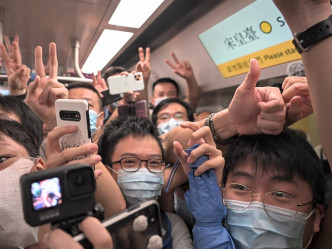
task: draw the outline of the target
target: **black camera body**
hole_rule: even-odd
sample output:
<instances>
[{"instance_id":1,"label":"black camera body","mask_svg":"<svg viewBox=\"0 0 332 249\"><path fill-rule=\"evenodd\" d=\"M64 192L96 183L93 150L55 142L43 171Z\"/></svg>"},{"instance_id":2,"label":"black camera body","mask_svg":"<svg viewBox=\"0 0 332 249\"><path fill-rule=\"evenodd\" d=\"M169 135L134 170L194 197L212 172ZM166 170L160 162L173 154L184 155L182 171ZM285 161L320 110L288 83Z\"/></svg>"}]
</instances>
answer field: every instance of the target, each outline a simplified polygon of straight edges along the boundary
<instances>
[{"instance_id":1,"label":"black camera body","mask_svg":"<svg viewBox=\"0 0 332 249\"><path fill-rule=\"evenodd\" d=\"M87 216L95 207L95 197L96 183L93 169L90 165L74 164L73 165L63 166L57 168L26 174L21 177L20 181L24 216L27 223L32 226L38 226L47 223L57 224L64 223L69 220L80 220Z\"/></svg>"}]
</instances>

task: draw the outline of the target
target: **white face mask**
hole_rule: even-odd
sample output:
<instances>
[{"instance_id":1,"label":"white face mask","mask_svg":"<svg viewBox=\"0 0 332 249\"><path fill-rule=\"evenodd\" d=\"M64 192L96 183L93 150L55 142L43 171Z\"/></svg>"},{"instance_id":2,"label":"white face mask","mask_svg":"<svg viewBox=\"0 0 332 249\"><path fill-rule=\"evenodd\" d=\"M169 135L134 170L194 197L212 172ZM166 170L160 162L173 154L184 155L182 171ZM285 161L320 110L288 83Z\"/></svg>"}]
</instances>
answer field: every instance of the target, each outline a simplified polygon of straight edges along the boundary
<instances>
[{"instance_id":1,"label":"white face mask","mask_svg":"<svg viewBox=\"0 0 332 249\"><path fill-rule=\"evenodd\" d=\"M177 120L173 118L172 117L169 121L162 123L157 126L159 134L159 135L163 135L163 134L167 133L176 127L180 125L180 124L186 122L184 121Z\"/></svg>"},{"instance_id":2,"label":"white face mask","mask_svg":"<svg viewBox=\"0 0 332 249\"><path fill-rule=\"evenodd\" d=\"M162 101L166 99L168 99L168 98L166 95L165 97L157 98L155 100L155 106L156 106Z\"/></svg>"},{"instance_id":3,"label":"white face mask","mask_svg":"<svg viewBox=\"0 0 332 249\"><path fill-rule=\"evenodd\" d=\"M8 167L0 172L0 244L0 248L24 248L30 245L37 243L38 239L38 233L39 227L31 227L24 220L19 180L22 175L30 172L35 163L35 158L27 157L22 157Z\"/></svg>"},{"instance_id":4,"label":"white face mask","mask_svg":"<svg viewBox=\"0 0 332 249\"><path fill-rule=\"evenodd\" d=\"M303 236L304 231L307 219L314 213L308 215L298 211L294 217L294 211L267 205L264 207L267 208L280 220L284 219L288 221L284 222L280 222L275 220L268 216L264 209L263 203L259 202L252 202L246 210L236 211L238 210L227 209L226 227L233 239L235 245L237 249L249 249L272 248L277 249L279 248L288 249L302 248ZM249 205L245 202L235 201L231 201L232 205L241 206L245 207ZM307 248L310 243L303 248Z\"/></svg>"}]
</instances>

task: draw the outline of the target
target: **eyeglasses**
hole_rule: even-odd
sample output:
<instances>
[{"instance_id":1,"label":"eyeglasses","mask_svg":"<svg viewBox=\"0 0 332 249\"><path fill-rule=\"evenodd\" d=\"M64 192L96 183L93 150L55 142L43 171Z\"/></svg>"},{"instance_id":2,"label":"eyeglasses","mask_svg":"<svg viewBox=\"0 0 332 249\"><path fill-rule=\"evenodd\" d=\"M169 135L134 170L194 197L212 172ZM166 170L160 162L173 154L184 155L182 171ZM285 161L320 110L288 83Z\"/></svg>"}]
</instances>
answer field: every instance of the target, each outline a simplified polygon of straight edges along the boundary
<instances>
[{"instance_id":1,"label":"eyeglasses","mask_svg":"<svg viewBox=\"0 0 332 249\"><path fill-rule=\"evenodd\" d=\"M272 191L264 195L258 194L253 194L249 187L241 184L235 183L229 183L226 187L222 189L223 193L223 201L225 206L230 209L235 210L241 211L245 210L250 206L253 201L254 196L261 196L263 199L264 210L268 216L277 221L282 222L286 222L294 219L298 211L298 208L315 202L315 200L310 201L302 204L298 204L294 196L282 191ZM292 210L293 217L288 218L282 217L274 211L273 207L276 207L285 209ZM248 205L237 205L232 201L239 201ZM313 212L312 212L306 217L309 218Z\"/></svg>"},{"instance_id":2,"label":"eyeglasses","mask_svg":"<svg viewBox=\"0 0 332 249\"><path fill-rule=\"evenodd\" d=\"M182 112L177 112L173 114L173 115L169 113L164 113L158 116L157 119L162 121L165 122L171 119L172 117L177 120L183 120L187 118L187 115Z\"/></svg>"},{"instance_id":3,"label":"eyeglasses","mask_svg":"<svg viewBox=\"0 0 332 249\"><path fill-rule=\"evenodd\" d=\"M150 172L155 173L163 172L165 167L165 162L160 159L155 159L143 160L136 158L132 157L128 157L117 161L111 162L111 165L118 163L120 163L121 167L122 170L128 172L134 172L138 171L141 167L142 162L146 162L146 167ZM112 167L111 170L113 170Z\"/></svg>"}]
</instances>

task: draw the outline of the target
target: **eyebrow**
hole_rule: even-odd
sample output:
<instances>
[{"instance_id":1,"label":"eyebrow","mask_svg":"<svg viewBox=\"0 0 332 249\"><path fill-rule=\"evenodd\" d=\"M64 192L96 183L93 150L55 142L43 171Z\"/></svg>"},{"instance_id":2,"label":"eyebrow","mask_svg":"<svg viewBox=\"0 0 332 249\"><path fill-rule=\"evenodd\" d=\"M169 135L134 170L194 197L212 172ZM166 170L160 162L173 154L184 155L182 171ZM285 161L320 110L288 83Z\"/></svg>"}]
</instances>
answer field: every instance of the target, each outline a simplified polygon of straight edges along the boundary
<instances>
[{"instance_id":1,"label":"eyebrow","mask_svg":"<svg viewBox=\"0 0 332 249\"><path fill-rule=\"evenodd\" d=\"M293 180L294 179L290 177L285 175L276 175L270 178L273 181L284 182L289 183L295 186L298 186L298 183L297 182Z\"/></svg>"},{"instance_id":2,"label":"eyebrow","mask_svg":"<svg viewBox=\"0 0 332 249\"><path fill-rule=\"evenodd\" d=\"M275 175L269 178L271 181L278 182L282 182L289 183L295 186L298 186L297 182L293 180L294 179L290 177L285 175ZM243 171L236 171L232 174L233 178L235 176L240 176L249 178L253 180L255 179L255 176L254 176L247 172Z\"/></svg>"},{"instance_id":3,"label":"eyebrow","mask_svg":"<svg viewBox=\"0 0 332 249\"><path fill-rule=\"evenodd\" d=\"M249 172L241 171L236 171L232 173L233 178L235 176L241 176L249 178L254 179L254 176L248 173Z\"/></svg>"},{"instance_id":4,"label":"eyebrow","mask_svg":"<svg viewBox=\"0 0 332 249\"><path fill-rule=\"evenodd\" d=\"M131 157L140 158L139 155L138 155L134 153L125 153L121 154L121 157ZM163 157L159 154L150 154L149 157L156 157L160 158Z\"/></svg>"}]
</instances>

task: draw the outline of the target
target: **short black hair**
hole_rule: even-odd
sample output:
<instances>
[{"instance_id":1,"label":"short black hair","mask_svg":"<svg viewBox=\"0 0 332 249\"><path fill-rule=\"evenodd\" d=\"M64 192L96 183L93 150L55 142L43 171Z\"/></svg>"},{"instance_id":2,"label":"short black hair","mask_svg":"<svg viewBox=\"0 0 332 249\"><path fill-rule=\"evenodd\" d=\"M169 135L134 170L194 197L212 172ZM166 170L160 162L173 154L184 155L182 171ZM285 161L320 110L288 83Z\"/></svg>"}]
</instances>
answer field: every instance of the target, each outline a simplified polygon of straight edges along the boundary
<instances>
[{"instance_id":1,"label":"short black hair","mask_svg":"<svg viewBox=\"0 0 332 249\"><path fill-rule=\"evenodd\" d=\"M236 169L238 165L244 162L248 159L252 162L253 166L256 171L260 170L264 173L271 171L290 179L294 176L297 176L301 178L309 184L313 192L313 196L317 203L323 204L324 199L325 187L324 177L318 156L309 143L304 138L299 136L292 129L285 129L278 135L268 135L264 134L248 135L244 135L237 137L229 147L225 155L225 165L223 173L223 184L225 185L227 180L228 174Z\"/></svg>"},{"instance_id":2,"label":"short black hair","mask_svg":"<svg viewBox=\"0 0 332 249\"><path fill-rule=\"evenodd\" d=\"M24 101L20 99L15 96L0 96L0 110L1 108L4 112L16 114L20 120L20 123L33 135L34 139L37 143L37 146L40 147L42 143L43 139L43 133L42 122L38 116L32 111L28 105L24 103Z\"/></svg>"},{"instance_id":3,"label":"short black hair","mask_svg":"<svg viewBox=\"0 0 332 249\"><path fill-rule=\"evenodd\" d=\"M154 126L149 119L141 117L134 116L124 117L119 116L114 120L104 127L103 133L99 139L98 146L98 154L102 157L102 162L106 165L111 165L111 159L114 153L115 148L121 139L131 135L135 137L144 137L149 136L155 139L158 143L162 153L162 159L165 159L164 155L164 151L162 145L158 132Z\"/></svg>"},{"instance_id":4,"label":"short black hair","mask_svg":"<svg viewBox=\"0 0 332 249\"><path fill-rule=\"evenodd\" d=\"M69 90L68 91L72 89L79 88L83 88L88 89L94 92L98 97L98 101L100 108L99 112L103 110L103 105L102 100L99 93L96 88L92 85L88 83L74 82L69 84L65 87Z\"/></svg>"},{"instance_id":5,"label":"short black hair","mask_svg":"<svg viewBox=\"0 0 332 249\"><path fill-rule=\"evenodd\" d=\"M157 84L164 83L169 83L173 84L176 88L177 92L177 96L179 96L179 90L180 92L178 84L174 79L167 77L163 77L165 78L160 78L153 83L152 88L152 92L154 92L155 87Z\"/></svg>"},{"instance_id":6,"label":"short black hair","mask_svg":"<svg viewBox=\"0 0 332 249\"><path fill-rule=\"evenodd\" d=\"M106 81L108 77L115 75L115 74L119 74L123 72L127 72L128 70L126 68L119 66L111 66L107 68L102 74L102 76L105 80Z\"/></svg>"},{"instance_id":7,"label":"short black hair","mask_svg":"<svg viewBox=\"0 0 332 249\"><path fill-rule=\"evenodd\" d=\"M158 115L159 111L163 110L164 109L169 105L173 103L177 103L181 105L186 109L189 122L190 121L194 121L194 114L193 110L188 103L177 98L169 98L165 99L157 104L153 110L151 118L153 124L156 126L157 124Z\"/></svg>"},{"instance_id":8,"label":"short black hair","mask_svg":"<svg viewBox=\"0 0 332 249\"><path fill-rule=\"evenodd\" d=\"M3 135L4 135L12 139L25 148L30 156L33 157L38 157L39 155L39 148L37 143L33 136L26 128L26 127L21 124L17 122L12 120L8 120L0 119L0 138L1 140Z\"/></svg>"}]
</instances>

